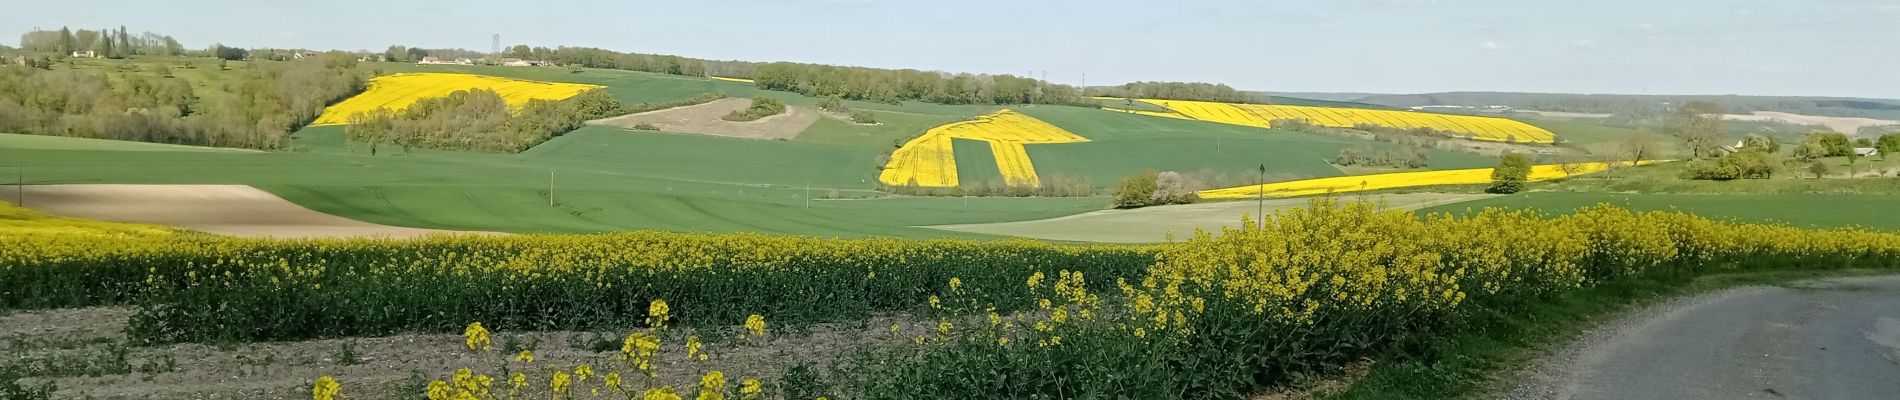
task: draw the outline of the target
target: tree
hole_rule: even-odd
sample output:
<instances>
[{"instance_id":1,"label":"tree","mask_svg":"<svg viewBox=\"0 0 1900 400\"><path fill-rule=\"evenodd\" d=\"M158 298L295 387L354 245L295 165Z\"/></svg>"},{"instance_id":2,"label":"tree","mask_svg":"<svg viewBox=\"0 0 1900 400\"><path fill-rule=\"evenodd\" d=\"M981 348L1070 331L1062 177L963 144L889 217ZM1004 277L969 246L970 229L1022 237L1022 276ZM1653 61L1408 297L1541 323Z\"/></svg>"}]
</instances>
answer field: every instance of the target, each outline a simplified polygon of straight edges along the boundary
<instances>
[{"instance_id":1,"label":"tree","mask_svg":"<svg viewBox=\"0 0 1900 400\"><path fill-rule=\"evenodd\" d=\"M1514 153L1507 153L1501 156L1499 165L1494 168L1492 175L1492 183L1486 192L1502 194L1516 193L1524 189L1531 167L1529 159L1526 155Z\"/></svg>"},{"instance_id":2,"label":"tree","mask_svg":"<svg viewBox=\"0 0 1900 400\"><path fill-rule=\"evenodd\" d=\"M1725 112L1720 106L1712 102L1700 101L1692 101L1679 108L1671 118L1668 127L1670 133L1683 143L1685 148L1689 149L1693 158L1701 158L1705 155L1712 155L1724 135L1721 117Z\"/></svg>"},{"instance_id":3,"label":"tree","mask_svg":"<svg viewBox=\"0 0 1900 400\"><path fill-rule=\"evenodd\" d=\"M1886 160L1889 155L1896 152L1900 152L1900 133L1888 133L1879 137L1874 147L1877 149L1882 160Z\"/></svg>"},{"instance_id":4,"label":"tree","mask_svg":"<svg viewBox=\"0 0 1900 400\"><path fill-rule=\"evenodd\" d=\"M1781 149L1779 143L1768 137L1756 134L1751 134L1744 137L1742 150L1751 149L1757 149L1772 154L1779 153Z\"/></svg>"},{"instance_id":5,"label":"tree","mask_svg":"<svg viewBox=\"0 0 1900 400\"><path fill-rule=\"evenodd\" d=\"M242 60L249 56L249 51L241 48L229 47L218 44L213 47L214 56L223 60Z\"/></svg>"},{"instance_id":6,"label":"tree","mask_svg":"<svg viewBox=\"0 0 1900 400\"><path fill-rule=\"evenodd\" d=\"M1135 208L1153 205L1153 197L1157 188L1158 172L1154 170L1147 170L1137 174L1123 179L1117 186L1113 194L1113 205L1117 208Z\"/></svg>"},{"instance_id":7,"label":"tree","mask_svg":"<svg viewBox=\"0 0 1900 400\"><path fill-rule=\"evenodd\" d=\"M1165 171L1159 173L1156 178L1156 189L1151 196L1151 204L1188 204L1198 200L1198 195L1193 185L1182 175L1173 171Z\"/></svg>"},{"instance_id":8,"label":"tree","mask_svg":"<svg viewBox=\"0 0 1900 400\"><path fill-rule=\"evenodd\" d=\"M1619 146L1619 153L1623 156L1625 160L1630 162L1632 166L1640 162L1655 157L1657 152L1657 143L1652 137L1645 133L1641 132L1634 132L1624 137Z\"/></svg>"},{"instance_id":9,"label":"tree","mask_svg":"<svg viewBox=\"0 0 1900 400\"><path fill-rule=\"evenodd\" d=\"M1854 149L1851 142L1845 134L1829 131L1814 131L1805 136L1801 145L1796 151L1796 156L1803 159L1810 159L1845 156L1853 153Z\"/></svg>"},{"instance_id":10,"label":"tree","mask_svg":"<svg viewBox=\"0 0 1900 400\"><path fill-rule=\"evenodd\" d=\"M1827 164L1819 160L1813 160L1808 168L1808 172L1814 174L1816 179L1820 179L1825 175L1831 172L1831 170Z\"/></svg>"},{"instance_id":11,"label":"tree","mask_svg":"<svg viewBox=\"0 0 1900 400\"><path fill-rule=\"evenodd\" d=\"M73 32L68 27L61 27L59 32L60 36L59 52L62 56L78 50L78 42Z\"/></svg>"}]
</instances>

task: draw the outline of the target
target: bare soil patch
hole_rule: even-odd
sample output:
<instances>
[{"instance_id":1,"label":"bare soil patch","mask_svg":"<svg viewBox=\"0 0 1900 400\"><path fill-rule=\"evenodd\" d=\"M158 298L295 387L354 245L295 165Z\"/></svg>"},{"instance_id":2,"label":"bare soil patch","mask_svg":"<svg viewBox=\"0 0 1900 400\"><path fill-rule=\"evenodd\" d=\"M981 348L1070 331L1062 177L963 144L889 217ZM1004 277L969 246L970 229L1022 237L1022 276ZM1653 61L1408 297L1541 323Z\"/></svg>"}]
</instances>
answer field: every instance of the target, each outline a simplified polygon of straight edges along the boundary
<instances>
[{"instance_id":1,"label":"bare soil patch","mask_svg":"<svg viewBox=\"0 0 1900 400\"><path fill-rule=\"evenodd\" d=\"M667 132L699 134L752 139L790 139L796 137L821 117L818 111L802 107L787 106L786 112L753 121L737 122L721 119L730 113L747 109L751 104L751 100L743 98L727 98L702 104L626 115L590 121L589 124L612 126L631 129L642 124L651 125Z\"/></svg>"},{"instance_id":2,"label":"bare soil patch","mask_svg":"<svg viewBox=\"0 0 1900 400\"><path fill-rule=\"evenodd\" d=\"M1900 125L1900 121L1852 117L1813 116L1780 112L1762 111L1757 111L1749 115L1723 115L1724 119L1754 121L1779 121L1803 125L1819 125L1824 126L1837 132L1846 133L1850 135L1857 133L1862 127Z\"/></svg>"},{"instance_id":3,"label":"bare soil patch","mask_svg":"<svg viewBox=\"0 0 1900 400\"><path fill-rule=\"evenodd\" d=\"M26 207L57 215L97 220L169 226L216 234L244 237L303 238L369 237L412 238L436 234L469 233L495 234L486 232L464 232L379 225L323 213L308 209L264 191L245 185L157 185L89 184L85 185L27 185L23 189Z\"/></svg>"},{"instance_id":4,"label":"bare soil patch","mask_svg":"<svg viewBox=\"0 0 1900 400\"><path fill-rule=\"evenodd\" d=\"M633 389L643 388L647 381L638 371L615 358L626 332L517 332L494 326L492 352L469 351L461 335L413 334L378 337L222 345L182 344L151 346L129 345L123 333L128 318L136 312L128 308L90 308L22 312L0 317L0 349L9 349L1 363L40 365L87 363L95 365L113 364L111 347L122 346L129 368L84 374L71 369L24 378L21 383L29 385L56 384L55 398L134 399L310 399L310 388L318 376L332 376L341 383L343 394L352 399L421 398L427 381L448 379L459 368L495 377L498 395L505 396L507 384L502 366L530 375L529 387L520 398L549 398L548 379L554 369L572 373L577 365L588 364L597 375L572 387L578 398L589 398L608 372L619 372ZM683 343L692 330L666 330L656 363L660 376L653 384L688 390L708 371L722 370L732 388L749 377L772 384L789 367L809 363L819 371L861 349L904 342L908 337L933 331L934 327L898 316L841 324L821 325L799 330L769 330L766 338L750 343L737 339L741 326L698 332L711 356L704 360L689 360ZM510 342L536 356L531 365L518 362L503 347ZM345 345L352 348L354 363L343 359ZM890 325L899 324L902 335L890 334Z\"/></svg>"}]
</instances>

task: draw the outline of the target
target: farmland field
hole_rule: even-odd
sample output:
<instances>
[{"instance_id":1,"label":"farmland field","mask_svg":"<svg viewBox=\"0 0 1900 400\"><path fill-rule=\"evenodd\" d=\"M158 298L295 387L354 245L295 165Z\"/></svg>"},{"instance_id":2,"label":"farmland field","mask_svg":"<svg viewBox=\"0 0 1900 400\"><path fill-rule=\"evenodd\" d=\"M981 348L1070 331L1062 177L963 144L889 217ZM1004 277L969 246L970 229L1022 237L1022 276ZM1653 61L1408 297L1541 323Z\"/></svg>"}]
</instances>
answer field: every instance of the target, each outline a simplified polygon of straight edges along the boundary
<instances>
[{"instance_id":1,"label":"farmland field","mask_svg":"<svg viewBox=\"0 0 1900 400\"><path fill-rule=\"evenodd\" d=\"M381 108L399 112L421 99L445 96L453 92L476 89L495 91L512 107L517 108L531 100L558 100L567 98L599 86L504 79L480 75L439 73L408 73L379 76L370 81L369 88L362 93L326 108L312 125L332 125L348 123L351 116Z\"/></svg>"},{"instance_id":2,"label":"farmland field","mask_svg":"<svg viewBox=\"0 0 1900 400\"><path fill-rule=\"evenodd\" d=\"M1856 227L1889 231L1900 231L1900 216L1893 212L1896 203L1891 194L1750 194L1742 193L1708 194L1566 192L1534 192L1421 209L1424 213L1441 212L1463 213L1490 207L1510 209L1528 209L1550 214L1563 214L1599 204L1608 204L1633 210L1690 211L1709 218L1762 223L1777 223L1819 228Z\"/></svg>"},{"instance_id":3,"label":"farmland field","mask_svg":"<svg viewBox=\"0 0 1900 400\"><path fill-rule=\"evenodd\" d=\"M1274 120L1304 120L1317 125L1339 128L1350 128L1363 124L1376 125L1401 129L1427 128L1479 140L1520 143L1552 143L1554 136L1550 131L1511 119L1416 112L1352 108L1281 105L1236 104L1195 101L1142 99L1140 101L1170 110L1179 117L1237 125L1269 128Z\"/></svg>"}]
</instances>

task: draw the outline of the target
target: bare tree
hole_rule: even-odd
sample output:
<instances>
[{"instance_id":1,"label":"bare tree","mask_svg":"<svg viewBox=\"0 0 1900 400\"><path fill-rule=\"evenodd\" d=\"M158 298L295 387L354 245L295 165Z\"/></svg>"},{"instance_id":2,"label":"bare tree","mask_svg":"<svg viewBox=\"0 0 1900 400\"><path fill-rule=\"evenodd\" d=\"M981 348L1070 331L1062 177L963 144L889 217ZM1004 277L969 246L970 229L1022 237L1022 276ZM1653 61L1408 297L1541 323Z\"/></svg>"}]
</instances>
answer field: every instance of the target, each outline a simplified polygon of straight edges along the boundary
<instances>
[{"instance_id":1,"label":"bare tree","mask_svg":"<svg viewBox=\"0 0 1900 400\"><path fill-rule=\"evenodd\" d=\"M1715 148L1719 146L1724 135L1721 115L1726 113L1717 103L1703 101L1692 101L1679 108L1671 118L1668 127L1669 133L1682 141L1684 147L1690 150L1693 158L1698 159L1706 155L1713 155Z\"/></svg>"},{"instance_id":2,"label":"bare tree","mask_svg":"<svg viewBox=\"0 0 1900 400\"><path fill-rule=\"evenodd\" d=\"M1658 156L1658 143L1650 136L1641 132L1633 132L1622 139L1619 145L1619 155L1625 159L1619 161L1628 161L1633 166L1640 162Z\"/></svg>"}]
</instances>

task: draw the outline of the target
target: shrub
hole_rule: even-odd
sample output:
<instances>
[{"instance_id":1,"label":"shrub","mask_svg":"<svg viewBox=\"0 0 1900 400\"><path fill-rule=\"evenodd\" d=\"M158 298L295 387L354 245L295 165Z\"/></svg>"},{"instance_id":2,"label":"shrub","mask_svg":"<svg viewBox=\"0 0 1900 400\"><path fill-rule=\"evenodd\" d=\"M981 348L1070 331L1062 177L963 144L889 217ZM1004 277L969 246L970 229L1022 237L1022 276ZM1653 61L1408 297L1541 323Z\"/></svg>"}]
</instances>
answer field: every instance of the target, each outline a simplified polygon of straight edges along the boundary
<instances>
[{"instance_id":1,"label":"shrub","mask_svg":"<svg viewBox=\"0 0 1900 400\"><path fill-rule=\"evenodd\" d=\"M1151 196L1150 204L1156 205L1175 204L1189 204L1198 200L1197 187L1181 174L1171 171L1157 173L1156 179L1155 190Z\"/></svg>"},{"instance_id":2,"label":"shrub","mask_svg":"<svg viewBox=\"0 0 1900 400\"><path fill-rule=\"evenodd\" d=\"M947 333L928 332L911 344L861 356L833 379L850 398L1065 398L1200 399L1247 398L1265 388L1338 372L1341 365L1360 360L1417 357L1419 344L1471 328L1466 322L1584 287L1613 282L1752 269L1900 268L1900 235L1856 230L1809 230L1777 225L1726 223L1674 212L1631 212L1607 206L1586 207L1570 215L1545 219L1533 211L1486 210L1469 216L1436 215L1422 218L1406 210L1377 210L1367 203L1339 204L1322 199L1312 205L1163 247L1146 276L1116 283L1117 292L1100 293L1088 282L1119 279L1067 272L1052 276L1031 275L1017 292L1050 300L1036 311L988 318L981 298L941 291L946 308L933 317L954 325ZM983 370L987 379L968 379L971 370Z\"/></svg>"},{"instance_id":3,"label":"shrub","mask_svg":"<svg viewBox=\"0 0 1900 400\"><path fill-rule=\"evenodd\" d=\"M858 110L856 111L852 111L851 116L853 122L860 124L877 124L876 116L872 113L867 111Z\"/></svg>"},{"instance_id":4,"label":"shrub","mask_svg":"<svg viewBox=\"0 0 1900 400\"><path fill-rule=\"evenodd\" d=\"M1158 171L1148 170L1126 178L1119 182L1113 194L1113 206L1117 208L1137 208L1155 204L1154 195L1157 189Z\"/></svg>"},{"instance_id":5,"label":"shrub","mask_svg":"<svg viewBox=\"0 0 1900 400\"><path fill-rule=\"evenodd\" d=\"M1516 193L1522 190L1527 182L1531 167L1530 159L1525 155L1513 153L1508 153L1501 156L1500 163L1494 169L1492 175L1492 183L1486 192L1502 194Z\"/></svg>"},{"instance_id":6,"label":"shrub","mask_svg":"<svg viewBox=\"0 0 1900 400\"><path fill-rule=\"evenodd\" d=\"M774 115L784 113L786 109L784 104L778 100L767 97L760 96L751 98L751 105L747 108L743 110L735 111L723 117L724 120L738 122L753 121Z\"/></svg>"},{"instance_id":7,"label":"shrub","mask_svg":"<svg viewBox=\"0 0 1900 400\"><path fill-rule=\"evenodd\" d=\"M850 107L846 106L841 96L836 95L832 95L825 98L819 103L819 107L823 110L840 113L847 113L851 112Z\"/></svg>"}]
</instances>

